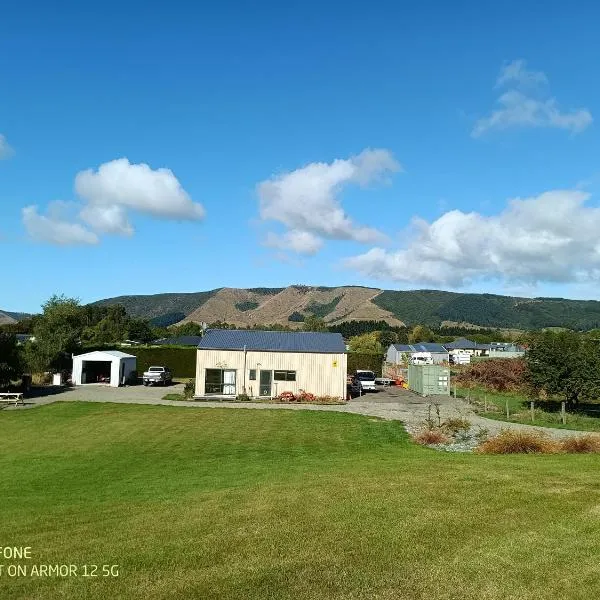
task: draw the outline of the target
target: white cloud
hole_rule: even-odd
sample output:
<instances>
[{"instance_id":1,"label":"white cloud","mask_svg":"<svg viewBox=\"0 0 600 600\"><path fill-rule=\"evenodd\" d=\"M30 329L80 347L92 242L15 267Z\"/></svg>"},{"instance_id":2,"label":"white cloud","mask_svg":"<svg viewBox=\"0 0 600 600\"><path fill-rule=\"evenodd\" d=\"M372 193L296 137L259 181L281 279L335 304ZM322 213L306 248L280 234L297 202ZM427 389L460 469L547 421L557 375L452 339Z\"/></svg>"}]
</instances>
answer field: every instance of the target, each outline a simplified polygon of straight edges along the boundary
<instances>
[{"instance_id":1,"label":"white cloud","mask_svg":"<svg viewBox=\"0 0 600 600\"><path fill-rule=\"evenodd\" d=\"M86 243L98 243L97 233L129 236L133 235L134 230L129 220L129 211L144 213L160 219L187 220L201 220L204 216L204 209L201 204L193 202L171 170L163 168L154 170L146 164L132 164L125 157L102 164L96 171L89 169L78 173L75 178L75 190L81 201L73 205L77 207L78 216L69 219L51 214L57 207L56 203L50 204L47 217L40 216L36 209L23 214L24 225L32 238L55 244ZM42 228L48 226L52 234L43 235Z\"/></svg>"},{"instance_id":2,"label":"white cloud","mask_svg":"<svg viewBox=\"0 0 600 600\"><path fill-rule=\"evenodd\" d=\"M7 159L14 155L14 150L9 144L4 135L0 134L0 160Z\"/></svg>"},{"instance_id":3,"label":"white cloud","mask_svg":"<svg viewBox=\"0 0 600 600\"><path fill-rule=\"evenodd\" d=\"M95 230L102 233L129 236L133 235L134 230L128 220L126 211L122 206L116 205L87 205L80 211L80 218Z\"/></svg>"},{"instance_id":4,"label":"white cloud","mask_svg":"<svg viewBox=\"0 0 600 600\"><path fill-rule=\"evenodd\" d=\"M490 115L477 120L471 133L472 137L478 137L492 130L503 130L516 127L539 127L563 129L576 133L583 131L592 123L593 119L590 110L583 108L561 111L557 99L548 96L544 86L549 81L544 73L527 70L525 61L517 60L504 66L501 71L496 83L497 88L512 84L512 88L501 94L497 101L499 107L492 111Z\"/></svg>"},{"instance_id":5,"label":"white cloud","mask_svg":"<svg viewBox=\"0 0 600 600\"><path fill-rule=\"evenodd\" d=\"M22 216L25 227L31 239L38 242L43 242L58 245L90 245L97 244L99 240L97 235L80 224L65 221L50 213L46 216L39 214L37 206L31 205L22 209Z\"/></svg>"},{"instance_id":6,"label":"white cloud","mask_svg":"<svg viewBox=\"0 0 600 600\"><path fill-rule=\"evenodd\" d=\"M538 71L531 71L526 68L526 61L522 59L518 59L509 63L505 63L502 68L496 82L496 87L502 87L510 83L515 83L521 86L535 86L548 83L548 79L545 73Z\"/></svg>"},{"instance_id":7,"label":"white cloud","mask_svg":"<svg viewBox=\"0 0 600 600\"><path fill-rule=\"evenodd\" d=\"M298 247L310 246L312 252L316 252L316 239L338 239L370 242L381 241L385 236L378 230L356 224L345 212L337 196L345 185L352 184L364 185L381 180L402 169L389 151L381 149L366 149L358 155L345 159L337 159L330 163L311 163L306 166L293 171L274 176L258 184L257 188L261 218L266 221L272 220L282 223L290 229L289 235L296 240Z\"/></svg>"},{"instance_id":8,"label":"white cloud","mask_svg":"<svg viewBox=\"0 0 600 600\"><path fill-rule=\"evenodd\" d=\"M347 259L345 265L370 277L401 282L460 287L477 280L491 278L510 283L535 284L539 282L582 282L600 279L600 243L597 233L600 227L600 209L586 205L590 195L580 190L559 190L544 193L536 197L510 200L505 210L498 215L490 216L453 210L431 223L418 219L413 221L413 236L406 248L393 252L376 247L364 254Z\"/></svg>"},{"instance_id":9,"label":"white cloud","mask_svg":"<svg viewBox=\"0 0 600 600\"><path fill-rule=\"evenodd\" d=\"M291 230L279 235L269 231L264 242L264 245L282 250L294 252L299 254L314 255L320 250L323 244L322 239L307 231Z\"/></svg>"},{"instance_id":10,"label":"white cloud","mask_svg":"<svg viewBox=\"0 0 600 600\"><path fill-rule=\"evenodd\" d=\"M75 179L75 189L78 196L91 205L100 206L119 206L163 218L197 220L204 218L204 210L202 205L193 202L170 169L162 168L153 170L146 164L131 164L126 157L102 164L96 171L89 169L78 173Z\"/></svg>"}]
</instances>

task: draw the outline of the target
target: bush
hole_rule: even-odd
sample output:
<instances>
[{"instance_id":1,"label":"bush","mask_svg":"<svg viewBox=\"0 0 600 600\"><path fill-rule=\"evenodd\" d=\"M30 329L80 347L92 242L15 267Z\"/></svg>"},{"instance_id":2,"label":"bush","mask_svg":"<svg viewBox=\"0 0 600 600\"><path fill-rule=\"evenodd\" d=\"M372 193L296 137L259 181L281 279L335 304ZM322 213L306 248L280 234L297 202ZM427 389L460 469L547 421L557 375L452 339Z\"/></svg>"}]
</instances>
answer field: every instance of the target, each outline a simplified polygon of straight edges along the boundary
<instances>
[{"instance_id":1,"label":"bush","mask_svg":"<svg viewBox=\"0 0 600 600\"><path fill-rule=\"evenodd\" d=\"M195 347L137 347L129 347L124 351L137 357L137 372L145 372L149 367L154 365L161 366L168 366L171 370L174 377L181 378L191 378L196 376L196 359L197 351Z\"/></svg>"},{"instance_id":2,"label":"bush","mask_svg":"<svg viewBox=\"0 0 600 600\"><path fill-rule=\"evenodd\" d=\"M377 376L381 376L384 357L382 354L369 354L348 352L347 357L347 365L348 373L352 374L357 370L372 370Z\"/></svg>"},{"instance_id":3,"label":"bush","mask_svg":"<svg viewBox=\"0 0 600 600\"><path fill-rule=\"evenodd\" d=\"M513 391L522 389L525 385L526 362L522 359L491 359L475 363L460 372L455 378L455 382L459 385L470 387L480 385L498 391Z\"/></svg>"},{"instance_id":4,"label":"bush","mask_svg":"<svg viewBox=\"0 0 600 600\"><path fill-rule=\"evenodd\" d=\"M247 394L243 393L242 394L238 394L236 397L236 401L241 402L250 402L251 399L250 398Z\"/></svg>"},{"instance_id":5,"label":"bush","mask_svg":"<svg viewBox=\"0 0 600 600\"><path fill-rule=\"evenodd\" d=\"M568 453L600 453L600 436L594 435L584 435L579 437L569 437L562 440L560 446L561 451Z\"/></svg>"},{"instance_id":6,"label":"bush","mask_svg":"<svg viewBox=\"0 0 600 600\"><path fill-rule=\"evenodd\" d=\"M442 425L442 428L451 435L455 435L461 432L465 432L469 430L471 426L471 422L467 419L460 417L447 419Z\"/></svg>"},{"instance_id":7,"label":"bush","mask_svg":"<svg viewBox=\"0 0 600 600\"><path fill-rule=\"evenodd\" d=\"M441 429L424 429L418 433L413 436L415 442L421 445L446 444L451 441L450 437Z\"/></svg>"},{"instance_id":8,"label":"bush","mask_svg":"<svg viewBox=\"0 0 600 600\"><path fill-rule=\"evenodd\" d=\"M552 454L558 452L560 448L558 443L550 439L545 435L537 432L506 430L502 430L499 434L483 442L478 448L477 451L485 454L504 454L529 453Z\"/></svg>"},{"instance_id":9,"label":"bush","mask_svg":"<svg viewBox=\"0 0 600 600\"><path fill-rule=\"evenodd\" d=\"M185 384L184 388L183 395L185 399L190 399L194 397L195 393L195 380L193 379L189 379Z\"/></svg>"}]
</instances>

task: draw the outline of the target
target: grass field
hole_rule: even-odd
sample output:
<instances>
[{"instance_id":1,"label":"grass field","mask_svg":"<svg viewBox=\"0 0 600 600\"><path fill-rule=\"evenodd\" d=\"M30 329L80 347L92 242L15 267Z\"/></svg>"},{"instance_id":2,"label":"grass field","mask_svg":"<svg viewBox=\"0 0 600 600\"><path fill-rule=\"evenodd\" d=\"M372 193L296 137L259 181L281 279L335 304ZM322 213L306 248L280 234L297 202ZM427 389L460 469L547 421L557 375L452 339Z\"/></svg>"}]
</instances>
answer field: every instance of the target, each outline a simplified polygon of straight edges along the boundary
<instances>
[{"instance_id":1,"label":"grass field","mask_svg":"<svg viewBox=\"0 0 600 600\"><path fill-rule=\"evenodd\" d=\"M305 599L515 599L584 599L600 597L600 500L599 459L593 456L491 456L442 453L412 445L399 423L346 414L324 412L194 408L84 403L58 403L31 410L0 412L0 541L1 546L32 546L33 558L20 564L74 564L119 565L119 577L36 578L0 576L0 599L18 599Z\"/></svg>"},{"instance_id":2,"label":"grass field","mask_svg":"<svg viewBox=\"0 0 600 600\"><path fill-rule=\"evenodd\" d=\"M528 424L532 424L529 406L529 401L524 395L517 392L498 392L475 388L463 388L457 387L457 396L465 398L470 397L472 401L477 402L481 410L483 406L483 398L487 397L488 407L494 406L497 410L487 412L483 411L479 412L484 416L497 420ZM580 430L585 431L600 431L600 404L597 405L597 417L575 412L566 412L566 424L563 425L559 410L560 402L545 403L538 400L535 404L535 418L533 424L546 427ZM510 419L506 417L506 404L508 400ZM551 407L554 410L544 410L544 406Z\"/></svg>"}]
</instances>

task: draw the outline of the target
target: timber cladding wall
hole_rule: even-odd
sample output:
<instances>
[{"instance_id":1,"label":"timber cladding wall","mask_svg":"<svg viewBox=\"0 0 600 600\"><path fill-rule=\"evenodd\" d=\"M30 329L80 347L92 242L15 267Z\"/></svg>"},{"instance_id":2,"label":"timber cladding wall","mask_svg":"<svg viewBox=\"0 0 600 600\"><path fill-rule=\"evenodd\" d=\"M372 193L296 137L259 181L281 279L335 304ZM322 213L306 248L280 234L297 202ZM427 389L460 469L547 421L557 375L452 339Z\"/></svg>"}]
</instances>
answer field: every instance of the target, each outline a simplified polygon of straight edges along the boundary
<instances>
[{"instance_id":1,"label":"timber cladding wall","mask_svg":"<svg viewBox=\"0 0 600 600\"><path fill-rule=\"evenodd\" d=\"M272 394L274 396L286 391L297 393L301 390L320 396L332 396L346 399L347 354L248 351L245 356L242 350L205 350L199 349L197 353L196 395L200 397L205 396L205 379L206 369L235 370L235 394L242 394L245 385L247 395L255 397L259 396L260 371L292 371L296 372L295 381L273 381ZM256 371L256 380L250 380L250 370Z\"/></svg>"}]
</instances>

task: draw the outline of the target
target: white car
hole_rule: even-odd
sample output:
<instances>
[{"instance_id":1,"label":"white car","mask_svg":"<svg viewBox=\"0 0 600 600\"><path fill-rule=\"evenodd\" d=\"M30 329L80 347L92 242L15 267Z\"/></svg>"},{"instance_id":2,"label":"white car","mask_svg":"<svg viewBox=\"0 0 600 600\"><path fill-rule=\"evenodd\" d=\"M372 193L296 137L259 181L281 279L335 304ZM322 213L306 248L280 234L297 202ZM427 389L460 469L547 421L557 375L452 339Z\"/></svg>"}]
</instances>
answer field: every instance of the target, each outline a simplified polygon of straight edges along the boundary
<instances>
[{"instance_id":1,"label":"white car","mask_svg":"<svg viewBox=\"0 0 600 600\"><path fill-rule=\"evenodd\" d=\"M372 391L376 391L376 377L374 372L366 370L357 370L355 373L354 378L360 382L361 388L363 392Z\"/></svg>"}]
</instances>

